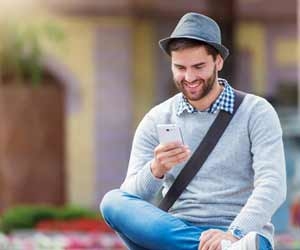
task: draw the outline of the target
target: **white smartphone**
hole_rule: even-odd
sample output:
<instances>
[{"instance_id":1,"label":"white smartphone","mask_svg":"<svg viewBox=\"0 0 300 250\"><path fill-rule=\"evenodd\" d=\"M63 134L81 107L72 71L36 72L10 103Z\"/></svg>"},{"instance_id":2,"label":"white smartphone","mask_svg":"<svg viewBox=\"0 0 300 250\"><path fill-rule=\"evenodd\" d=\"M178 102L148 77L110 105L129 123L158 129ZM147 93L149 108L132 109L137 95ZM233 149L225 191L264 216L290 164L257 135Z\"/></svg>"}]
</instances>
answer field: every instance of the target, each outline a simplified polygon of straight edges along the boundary
<instances>
[{"instance_id":1,"label":"white smartphone","mask_svg":"<svg viewBox=\"0 0 300 250\"><path fill-rule=\"evenodd\" d=\"M157 130L160 143L163 144L171 142L179 142L183 144L184 143L183 140L182 134L180 128L175 124L158 124L157 126Z\"/></svg>"}]
</instances>

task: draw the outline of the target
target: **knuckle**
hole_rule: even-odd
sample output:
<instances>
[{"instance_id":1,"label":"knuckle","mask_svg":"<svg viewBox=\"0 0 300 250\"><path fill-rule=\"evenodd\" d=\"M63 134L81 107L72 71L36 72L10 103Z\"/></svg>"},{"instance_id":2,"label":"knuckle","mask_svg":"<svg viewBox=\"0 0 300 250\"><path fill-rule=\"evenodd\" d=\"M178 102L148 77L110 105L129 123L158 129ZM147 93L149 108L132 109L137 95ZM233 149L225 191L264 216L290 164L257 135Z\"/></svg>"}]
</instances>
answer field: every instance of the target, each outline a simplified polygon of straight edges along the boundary
<instances>
[{"instance_id":1,"label":"knuckle","mask_svg":"<svg viewBox=\"0 0 300 250\"><path fill-rule=\"evenodd\" d=\"M176 155L175 157L176 161L180 161L181 157L180 155Z\"/></svg>"},{"instance_id":2,"label":"knuckle","mask_svg":"<svg viewBox=\"0 0 300 250\"><path fill-rule=\"evenodd\" d=\"M166 168L166 162L164 160L160 160L160 165L162 168Z\"/></svg>"},{"instance_id":3,"label":"knuckle","mask_svg":"<svg viewBox=\"0 0 300 250\"><path fill-rule=\"evenodd\" d=\"M156 152L160 152L164 150L164 145L163 144L159 144L154 150Z\"/></svg>"},{"instance_id":4,"label":"knuckle","mask_svg":"<svg viewBox=\"0 0 300 250\"><path fill-rule=\"evenodd\" d=\"M157 155L157 157L156 157L159 162L162 162L163 160L163 156L161 155Z\"/></svg>"},{"instance_id":5,"label":"knuckle","mask_svg":"<svg viewBox=\"0 0 300 250\"><path fill-rule=\"evenodd\" d=\"M183 152L182 148L178 148L177 151L177 153L179 153Z\"/></svg>"},{"instance_id":6,"label":"knuckle","mask_svg":"<svg viewBox=\"0 0 300 250\"><path fill-rule=\"evenodd\" d=\"M167 164L165 167L167 171L171 170L172 169L172 165Z\"/></svg>"},{"instance_id":7,"label":"knuckle","mask_svg":"<svg viewBox=\"0 0 300 250\"><path fill-rule=\"evenodd\" d=\"M213 249L217 248L219 244L219 241L216 241L211 244L211 245Z\"/></svg>"}]
</instances>

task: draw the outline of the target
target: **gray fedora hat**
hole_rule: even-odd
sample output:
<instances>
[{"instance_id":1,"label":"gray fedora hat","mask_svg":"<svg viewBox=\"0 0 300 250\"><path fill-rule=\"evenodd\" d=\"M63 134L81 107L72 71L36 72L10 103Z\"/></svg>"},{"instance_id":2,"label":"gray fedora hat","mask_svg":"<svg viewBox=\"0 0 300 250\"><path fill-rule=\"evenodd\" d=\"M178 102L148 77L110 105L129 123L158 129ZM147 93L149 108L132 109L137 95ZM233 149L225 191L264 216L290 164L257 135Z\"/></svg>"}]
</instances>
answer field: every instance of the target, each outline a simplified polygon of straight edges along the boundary
<instances>
[{"instance_id":1,"label":"gray fedora hat","mask_svg":"<svg viewBox=\"0 0 300 250\"><path fill-rule=\"evenodd\" d=\"M201 41L206 43L210 45L216 49L220 54L224 60L226 59L229 54L229 50L221 43L221 32L219 27L217 23L212 19L204 15L196 13L191 12L184 15L180 20L171 35L171 36L160 40L159 45L162 50L169 55L168 45L170 41L179 38L187 38Z\"/></svg>"}]
</instances>

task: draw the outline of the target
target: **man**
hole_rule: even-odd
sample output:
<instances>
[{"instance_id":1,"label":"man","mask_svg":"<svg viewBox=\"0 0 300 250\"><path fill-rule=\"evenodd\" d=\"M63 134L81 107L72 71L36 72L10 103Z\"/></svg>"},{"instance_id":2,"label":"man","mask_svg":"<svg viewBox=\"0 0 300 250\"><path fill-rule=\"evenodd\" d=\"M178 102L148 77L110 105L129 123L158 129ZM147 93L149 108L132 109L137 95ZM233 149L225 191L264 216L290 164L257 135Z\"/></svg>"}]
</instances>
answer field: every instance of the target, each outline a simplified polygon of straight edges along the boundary
<instances>
[{"instance_id":1,"label":"man","mask_svg":"<svg viewBox=\"0 0 300 250\"><path fill-rule=\"evenodd\" d=\"M232 113L236 94L226 80L218 78L218 72L222 69L224 61L229 54L227 48L221 44L221 33L218 25L210 17L195 13L188 13L181 18L170 37L160 40L159 45L171 58L171 66L175 84L180 92L152 109L145 116L137 128L134 139L126 178L120 189L111 191L104 196L101 205L101 211L105 220L120 236L130 249L213 250L230 249L265 250L273 248L273 226L270 222L273 214L285 199L286 189L285 168L281 127L276 113L270 104L261 97L247 94L224 133L202 167L172 207L167 214L150 203L161 189L164 196L178 174L201 141L220 110ZM177 124L181 129L185 145L175 142L159 144L156 128L157 124Z\"/></svg>"}]
</instances>

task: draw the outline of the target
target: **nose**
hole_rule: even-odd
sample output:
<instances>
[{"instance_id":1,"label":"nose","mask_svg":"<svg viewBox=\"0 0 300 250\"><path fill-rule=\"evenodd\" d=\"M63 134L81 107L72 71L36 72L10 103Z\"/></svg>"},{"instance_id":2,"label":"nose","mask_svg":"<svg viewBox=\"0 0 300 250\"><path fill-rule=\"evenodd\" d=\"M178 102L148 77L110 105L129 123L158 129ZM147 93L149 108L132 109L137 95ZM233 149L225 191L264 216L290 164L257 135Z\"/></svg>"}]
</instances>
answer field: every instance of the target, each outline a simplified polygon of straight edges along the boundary
<instances>
[{"instance_id":1,"label":"nose","mask_svg":"<svg viewBox=\"0 0 300 250\"><path fill-rule=\"evenodd\" d=\"M191 70L186 70L185 75L185 80L188 82L194 82L197 78L196 74Z\"/></svg>"}]
</instances>

